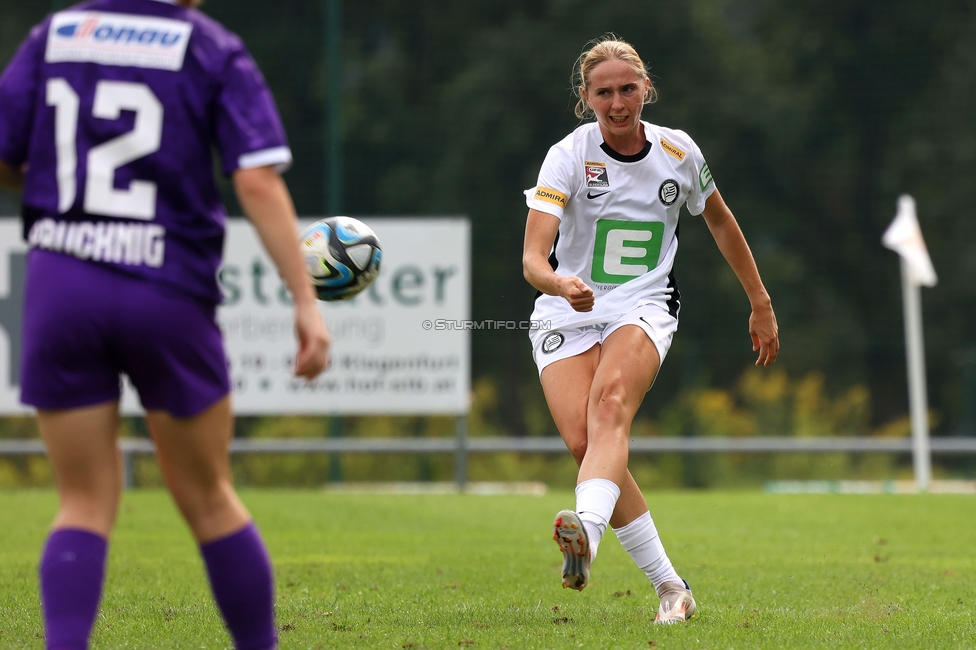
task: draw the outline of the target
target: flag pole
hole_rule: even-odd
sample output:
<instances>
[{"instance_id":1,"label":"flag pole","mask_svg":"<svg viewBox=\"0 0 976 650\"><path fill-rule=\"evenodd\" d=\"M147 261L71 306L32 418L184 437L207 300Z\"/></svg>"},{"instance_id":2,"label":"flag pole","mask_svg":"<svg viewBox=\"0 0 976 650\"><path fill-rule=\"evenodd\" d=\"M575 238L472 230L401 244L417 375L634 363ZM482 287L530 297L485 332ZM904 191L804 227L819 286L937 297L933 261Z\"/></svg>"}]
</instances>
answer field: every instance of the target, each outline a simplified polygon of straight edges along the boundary
<instances>
[{"instance_id":1,"label":"flag pole","mask_svg":"<svg viewBox=\"0 0 976 650\"><path fill-rule=\"evenodd\" d=\"M913 464L916 486L919 491L928 491L931 478L931 457L929 440L927 394L925 371L924 340L922 326L920 285L912 280L908 263L902 257L901 268L909 397L909 403L913 456Z\"/></svg>"},{"instance_id":2,"label":"flag pole","mask_svg":"<svg viewBox=\"0 0 976 650\"><path fill-rule=\"evenodd\" d=\"M938 279L927 250L918 221L914 199L908 195L901 195L898 200L896 216L883 235L882 240L883 245L899 254L902 281L909 401L914 471L917 489L922 492L929 488L931 477L931 457L929 440L927 394L922 323L920 286L936 286Z\"/></svg>"}]
</instances>

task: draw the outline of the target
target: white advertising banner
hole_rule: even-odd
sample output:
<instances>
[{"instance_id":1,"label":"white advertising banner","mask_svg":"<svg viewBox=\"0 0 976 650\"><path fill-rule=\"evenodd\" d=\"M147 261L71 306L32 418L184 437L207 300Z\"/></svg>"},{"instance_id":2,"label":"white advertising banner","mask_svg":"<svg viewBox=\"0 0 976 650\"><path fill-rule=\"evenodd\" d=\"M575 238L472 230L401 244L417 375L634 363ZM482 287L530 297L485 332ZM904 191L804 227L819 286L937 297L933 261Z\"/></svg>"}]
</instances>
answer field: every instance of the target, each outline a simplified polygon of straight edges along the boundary
<instances>
[{"instance_id":1,"label":"white advertising banner","mask_svg":"<svg viewBox=\"0 0 976 650\"><path fill-rule=\"evenodd\" d=\"M468 411L470 384L470 330L465 326L470 316L470 223L464 218L363 218L380 240L384 254L380 274L369 288L351 300L319 304L333 339L331 367L311 383L291 375L296 347L290 297L252 227L244 220L229 221L224 259L219 278L226 299L217 312L230 364L235 412L242 415L282 414L337 415L394 414L464 414ZM28 412L18 401L17 373L13 366L18 354L23 292L24 249L17 220L2 220L0 234L0 374L0 413ZM122 403L125 414L140 413L138 398L126 382Z\"/></svg>"},{"instance_id":2,"label":"white advertising banner","mask_svg":"<svg viewBox=\"0 0 976 650\"><path fill-rule=\"evenodd\" d=\"M32 412L19 403L20 348L23 310L24 282L26 266L26 245L23 239L20 219L2 218L0 222L0 414L27 414Z\"/></svg>"}]
</instances>

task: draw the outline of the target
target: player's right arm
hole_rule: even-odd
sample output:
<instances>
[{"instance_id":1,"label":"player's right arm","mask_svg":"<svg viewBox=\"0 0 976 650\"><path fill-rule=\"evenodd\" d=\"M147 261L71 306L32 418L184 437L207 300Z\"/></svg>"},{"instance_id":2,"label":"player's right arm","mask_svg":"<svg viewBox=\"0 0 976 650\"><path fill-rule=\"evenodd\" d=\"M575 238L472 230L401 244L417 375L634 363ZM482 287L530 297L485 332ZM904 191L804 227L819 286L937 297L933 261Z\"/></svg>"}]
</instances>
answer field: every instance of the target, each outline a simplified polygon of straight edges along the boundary
<instances>
[{"instance_id":1,"label":"player's right arm","mask_svg":"<svg viewBox=\"0 0 976 650\"><path fill-rule=\"evenodd\" d=\"M536 187L530 189L525 192L528 211L523 252L523 275L530 285L545 294L565 298L576 312L592 311L594 304L593 290L579 277L560 275L553 270L549 257L555 243L562 216L571 195L570 188L577 187L580 182L578 175L578 166L574 161L572 146L575 133L571 135L550 149L541 167Z\"/></svg>"},{"instance_id":2,"label":"player's right arm","mask_svg":"<svg viewBox=\"0 0 976 650\"><path fill-rule=\"evenodd\" d=\"M299 244L296 212L289 192L282 178L272 166L262 166L257 168L239 169L232 174L234 188L242 208L254 227L294 299L296 332L300 344L293 374L311 380L326 368L331 340L317 307L317 300L304 266L304 258Z\"/></svg>"},{"instance_id":3,"label":"player's right arm","mask_svg":"<svg viewBox=\"0 0 976 650\"><path fill-rule=\"evenodd\" d=\"M255 62L241 42L236 47L220 78L222 85L216 105L215 137L223 164L223 171L230 176L239 202L277 268L294 301L296 333L299 345L293 374L310 380L327 368L330 337L318 309L317 299L304 266L304 256L300 248L296 211L287 187L280 174L291 164L291 154L274 100Z\"/></svg>"},{"instance_id":4,"label":"player's right arm","mask_svg":"<svg viewBox=\"0 0 976 650\"><path fill-rule=\"evenodd\" d=\"M554 215L530 208L527 219L523 253L523 273L526 280L536 289L547 295L560 296L567 300L575 311L591 311L594 303L594 297L592 289L576 276L563 276L554 272L548 258L554 244L560 221Z\"/></svg>"}]
</instances>

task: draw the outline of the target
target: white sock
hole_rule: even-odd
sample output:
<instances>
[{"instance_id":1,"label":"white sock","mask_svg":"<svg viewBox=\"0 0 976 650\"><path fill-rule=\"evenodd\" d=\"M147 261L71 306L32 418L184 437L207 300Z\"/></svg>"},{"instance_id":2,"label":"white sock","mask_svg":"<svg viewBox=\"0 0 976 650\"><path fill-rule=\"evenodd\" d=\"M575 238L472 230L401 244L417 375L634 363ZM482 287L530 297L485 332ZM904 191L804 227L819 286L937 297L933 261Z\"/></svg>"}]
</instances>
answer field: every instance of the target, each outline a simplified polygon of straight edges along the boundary
<instances>
[{"instance_id":1,"label":"white sock","mask_svg":"<svg viewBox=\"0 0 976 650\"><path fill-rule=\"evenodd\" d=\"M682 580L675 571L671 562L666 553L655 525L648 511L625 526L613 529L623 548L627 551L638 567L642 569L651 581L657 591L662 583L669 582L682 583Z\"/></svg>"},{"instance_id":2,"label":"white sock","mask_svg":"<svg viewBox=\"0 0 976 650\"><path fill-rule=\"evenodd\" d=\"M577 499L576 506L576 511L586 530L589 540L591 558L595 558L597 549L611 517L620 494L619 487L610 480L597 478L585 481L577 485L576 490Z\"/></svg>"}]
</instances>

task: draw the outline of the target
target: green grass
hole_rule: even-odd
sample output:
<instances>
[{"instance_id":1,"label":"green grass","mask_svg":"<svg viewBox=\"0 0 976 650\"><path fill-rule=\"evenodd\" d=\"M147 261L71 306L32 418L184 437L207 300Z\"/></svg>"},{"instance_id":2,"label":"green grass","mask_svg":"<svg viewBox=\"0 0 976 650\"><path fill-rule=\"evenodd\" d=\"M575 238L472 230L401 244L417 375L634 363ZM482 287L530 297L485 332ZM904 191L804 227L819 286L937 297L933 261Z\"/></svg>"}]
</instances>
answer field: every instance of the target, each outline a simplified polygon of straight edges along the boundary
<instances>
[{"instance_id":1,"label":"green grass","mask_svg":"<svg viewBox=\"0 0 976 650\"><path fill-rule=\"evenodd\" d=\"M658 602L646 580L610 535L602 544L589 589L579 593L559 588L560 556L549 536L553 513L574 503L569 491L534 497L344 495L307 491L245 491L242 495L259 522L275 562L282 648L908 648L973 647L976 643L976 532L973 497L924 495L769 495L737 492L653 493L647 495L672 560L695 589L700 615L687 626L651 626ZM117 532L113 540L102 611L93 637L93 648L228 648L229 640L212 603L195 547L164 492L137 491L126 494ZM53 492L0 492L0 648L42 648L36 578L37 558L57 502Z\"/></svg>"}]
</instances>

